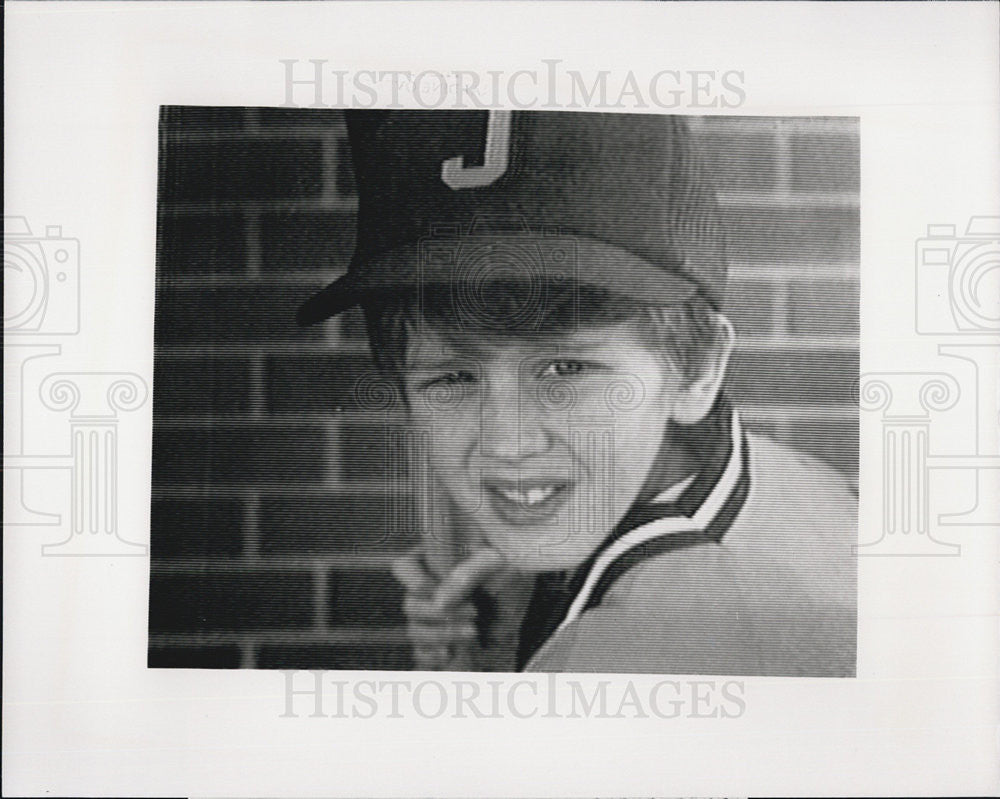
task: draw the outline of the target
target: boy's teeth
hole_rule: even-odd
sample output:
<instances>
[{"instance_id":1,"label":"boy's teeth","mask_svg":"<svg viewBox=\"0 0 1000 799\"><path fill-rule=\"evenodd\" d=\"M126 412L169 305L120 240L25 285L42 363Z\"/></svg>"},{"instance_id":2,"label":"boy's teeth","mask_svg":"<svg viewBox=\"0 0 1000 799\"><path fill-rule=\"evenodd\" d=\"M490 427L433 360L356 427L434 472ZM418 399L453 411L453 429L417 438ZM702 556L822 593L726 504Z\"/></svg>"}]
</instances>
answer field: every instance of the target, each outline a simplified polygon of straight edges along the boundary
<instances>
[{"instance_id":1,"label":"boy's teeth","mask_svg":"<svg viewBox=\"0 0 1000 799\"><path fill-rule=\"evenodd\" d=\"M555 490L555 486L550 486L543 488L532 488L525 492L498 488L499 492L506 498L511 501L519 504L528 506L536 504L548 498Z\"/></svg>"}]
</instances>

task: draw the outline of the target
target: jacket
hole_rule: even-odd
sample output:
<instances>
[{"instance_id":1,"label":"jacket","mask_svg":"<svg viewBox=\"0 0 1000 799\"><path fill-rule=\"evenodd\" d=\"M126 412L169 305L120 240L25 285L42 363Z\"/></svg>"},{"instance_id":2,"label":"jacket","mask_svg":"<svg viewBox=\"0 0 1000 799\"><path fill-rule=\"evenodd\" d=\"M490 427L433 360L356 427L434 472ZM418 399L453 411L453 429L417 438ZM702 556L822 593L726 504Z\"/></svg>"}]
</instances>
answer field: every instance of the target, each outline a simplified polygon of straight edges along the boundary
<instances>
[{"instance_id":1,"label":"jacket","mask_svg":"<svg viewBox=\"0 0 1000 799\"><path fill-rule=\"evenodd\" d=\"M819 460L762 436L743 433L734 414L730 451L716 472L699 474L672 504L674 510L607 542L577 575L556 628L523 665L524 670L538 672L590 672L839 677L856 674L856 574L857 498L844 476Z\"/></svg>"}]
</instances>

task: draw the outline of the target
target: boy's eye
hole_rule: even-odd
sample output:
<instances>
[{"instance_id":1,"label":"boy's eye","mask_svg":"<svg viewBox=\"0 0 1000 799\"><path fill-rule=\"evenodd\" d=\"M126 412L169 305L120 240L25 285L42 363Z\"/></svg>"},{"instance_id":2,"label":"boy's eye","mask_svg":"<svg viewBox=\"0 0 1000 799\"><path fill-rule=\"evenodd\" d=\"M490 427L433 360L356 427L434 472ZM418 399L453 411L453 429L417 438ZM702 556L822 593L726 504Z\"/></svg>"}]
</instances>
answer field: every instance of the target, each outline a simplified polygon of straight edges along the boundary
<instances>
[{"instance_id":1,"label":"boy's eye","mask_svg":"<svg viewBox=\"0 0 1000 799\"><path fill-rule=\"evenodd\" d=\"M553 361L546 365L542 371L542 377L567 377L577 375L581 373L586 369L586 365L582 361L568 360L561 360Z\"/></svg>"},{"instance_id":2,"label":"boy's eye","mask_svg":"<svg viewBox=\"0 0 1000 799\"><path fill-rule=\"evenodd\" d=\"M423 390L435 386L449 386L465 384L475 382L475 376L468 372L462 371L452 371L440 374L423 381L420 386Z\"/></svg>"}]
</instances>

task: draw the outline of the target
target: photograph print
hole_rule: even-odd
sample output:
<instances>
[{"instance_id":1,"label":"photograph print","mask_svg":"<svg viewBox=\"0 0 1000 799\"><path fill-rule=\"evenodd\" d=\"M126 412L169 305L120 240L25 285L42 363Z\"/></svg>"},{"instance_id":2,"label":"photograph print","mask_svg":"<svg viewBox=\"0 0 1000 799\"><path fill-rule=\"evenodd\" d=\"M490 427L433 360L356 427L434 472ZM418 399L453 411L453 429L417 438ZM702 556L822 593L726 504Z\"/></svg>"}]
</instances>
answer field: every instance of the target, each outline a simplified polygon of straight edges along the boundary
<instances>
[{"instance_id":1,"label":"photograph print","mask_svg":"<svg viewBox=\"0 0 1000 799\"><path fill-rule=\"evenodd\" d=\"M858 377L859 127L854 117L715 117L552 111L416 111L164 106L160 112L148 666L155 668L351 669L854 677L856 668L858 409L851 395Z\"/></svg>"}]
</instances>

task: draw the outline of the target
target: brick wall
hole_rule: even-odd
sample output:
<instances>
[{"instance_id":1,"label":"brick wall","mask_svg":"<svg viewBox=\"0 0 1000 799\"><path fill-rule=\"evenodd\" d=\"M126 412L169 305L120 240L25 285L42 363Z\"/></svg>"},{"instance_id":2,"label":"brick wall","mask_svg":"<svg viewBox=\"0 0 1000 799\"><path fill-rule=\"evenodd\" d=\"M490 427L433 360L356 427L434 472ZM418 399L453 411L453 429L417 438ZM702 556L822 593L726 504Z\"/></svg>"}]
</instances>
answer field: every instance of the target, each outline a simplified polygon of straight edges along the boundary
<instances>
[{"instance_id":1,"label":"brick wall","mask_svg":"<svg viewBox=\"0 0 1000 799\"><path fill-rule=\"evenodd\" d=\"M342 120L336 112L282 109L173 107L162 111L155 348L150 666L285 668L408 668L411 662L401 626L400 596L386 565L414 539L384 495L385 429L382 419L358 408L353 392L356 379L370 369L361 321L355 311L324 326L299 330L292 321L296 305L346 267L352 247L355 200ZM719 194L729 233L732 279L730 312L742 340L732 371L733 392L749 425L819 454L854 477L857 469L857 413L848 391L858 372L859 144L855 119L694 118L691 123L716 169Z\"/></svg>"}]
</instances>

